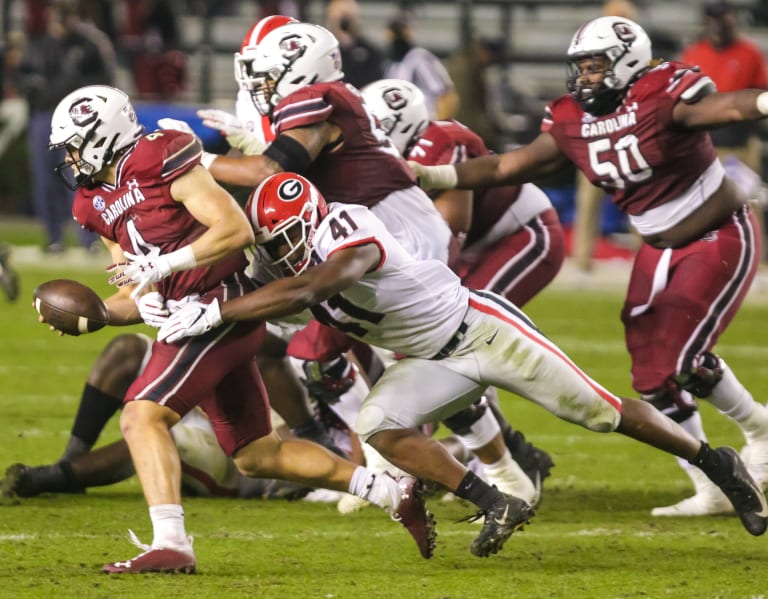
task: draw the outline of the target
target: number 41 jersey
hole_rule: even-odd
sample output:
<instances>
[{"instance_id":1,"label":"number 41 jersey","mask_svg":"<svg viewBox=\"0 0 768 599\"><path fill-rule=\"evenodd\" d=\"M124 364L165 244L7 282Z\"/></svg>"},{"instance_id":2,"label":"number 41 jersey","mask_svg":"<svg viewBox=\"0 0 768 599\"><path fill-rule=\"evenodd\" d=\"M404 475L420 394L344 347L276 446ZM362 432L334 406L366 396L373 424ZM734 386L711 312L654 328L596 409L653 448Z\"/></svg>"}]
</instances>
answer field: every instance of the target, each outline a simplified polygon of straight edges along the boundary
<instances>
[{"instance_id":1,"label":"number 41 jersey","mask_svg":"<svg viewBox=\"0 0 768 599\"><path fill-rule=\"evenodd\" d=\"M601 186L612 195L612 201L624 212L630 215L639 215L676 198L689 189L702 174L716 159L716 153L708 133L677 128L672 119L672 112L678 102L693 102L713 86L711 79L694 68L679 62L664 62L641 76L630 88L624 101L614 112L597 117L585 112L569 94L552 102L547 108L541 129L554 137L559 148L588 178L593 184Z\"/></svg>"},{"instance_id":2,"label":"number 41 jersey","mask_svg":"<svg viewBox=\"0 0 768 599\"><path fill-rule=\"evenodd\" d=\"M437 260L417 260L405 251L376 216L364 206L331 203L328 215L320 222L313 238L314 260L324 262L335 252L349 247L376 244L381 252L381 262L360 280L335 296L312 308L312 313L318 321L343 331L367 343L410 356L429 358L435 355L455 333L461 324L468 307L469 293L454 273L443 263Z\"/></svg>"}]
</instances>

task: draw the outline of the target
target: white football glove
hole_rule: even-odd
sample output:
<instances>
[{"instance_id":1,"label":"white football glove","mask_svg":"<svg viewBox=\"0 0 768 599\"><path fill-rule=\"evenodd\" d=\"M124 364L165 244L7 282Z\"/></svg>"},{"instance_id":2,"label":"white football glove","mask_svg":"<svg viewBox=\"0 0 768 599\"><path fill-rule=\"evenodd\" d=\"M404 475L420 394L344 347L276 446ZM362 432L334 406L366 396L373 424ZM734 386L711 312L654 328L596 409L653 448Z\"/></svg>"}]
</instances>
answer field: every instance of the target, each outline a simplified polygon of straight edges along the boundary
<instances>
[{"instance_id":1,"label":"white football glove","mask_svg":"<svg viewBox=\"0 0 768 599\"><path fill-rule=\"evenodd\" d=\"M414 161L408 161L408 164L417 176L419 186L424 189L452 189L456 187L457 181L457 174L454 166L450 164L430 166L423 165Z\"/></svg>"},{"instance_id":2,"label":"white football glove","mask_svg":"<svg viewBox=\"0 0 768 599\"><path fill-rule=\"evenodd\" d=\"M156 253L147 255L135 255L124 251L124 255L128 258L128 262L111 265L106 271L115 273L109 280L109 284L115 285L119 288L129 285L137 285L132 291L130 297L135 300L142 290L170 275L172 271L172 267L167 256Z\"/></svg>"},{"instance_id":3,"label":"white football glove","mask_svg":"<svg viewBox=\"0 0 768 599\"><path fill-rule=\"evenodd\" d=\"M202 119L203 125L218 130L224 135L231 146L238 149L245 155L251 155L262 154L267 146L257 135L248 129L236 115L217 109L199 109L196 114Z\"/></svg>"},{"instance_id":4,"label":"white football glove","mask_svg":"<svg viewBox=\"0 0 768 599\"><path fill-rule=\"evenodd\" d=\"M223 324L218 299L214 299L209 305L202 302L191 302L181 307L161 326L157 338L159 342L174 343L186 337L203 335L210 330Z\"/></svg>"},{"instance_id":5,"label":"white football glove","mask_svg":"<svg viewBox=\"0 0 768 599\"><path fill-rule=\"evenodd\" d=\"M158 126L162 129L167 130L175 130L180 131L191 134L197 137L195 133L191 127L186 121L170 118L162 118L157 121Z\"/></svg>"},{"instance_id":6,"label":"white football glove","mask_svg":"<svg viewBox=\"0 0 768 599\"><path fill-rule=\"evenodd\" d=\"M145 324L159 329L168 319L170 312L166 306L164 297L158 292L152 291L141 296L136 301L140 314Z\"/></svg>"}]
</instances>

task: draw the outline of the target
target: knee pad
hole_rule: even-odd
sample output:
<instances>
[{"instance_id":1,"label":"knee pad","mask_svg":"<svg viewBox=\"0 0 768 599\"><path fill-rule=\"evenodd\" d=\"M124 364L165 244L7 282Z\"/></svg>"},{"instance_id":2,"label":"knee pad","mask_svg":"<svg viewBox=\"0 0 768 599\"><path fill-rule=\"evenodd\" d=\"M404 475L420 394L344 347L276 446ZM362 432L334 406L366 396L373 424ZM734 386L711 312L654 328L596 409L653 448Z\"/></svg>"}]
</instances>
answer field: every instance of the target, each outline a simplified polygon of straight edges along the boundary
<instances>
[{"instance_id":1,"label":"knee pad","mask_svg":"<svg viewBox=\"0 0 768 599\"><path fill-rule=\"evenodd\" d=\"M481 398L466 408L451 416L443 420L443 423L454 433L458 435L465 435L471 433L472 425L482 418L488 408L485 398Z\"/></svg>"},{"instance_id":2,"label":"knee pad","mask_svg":"<svg viewBox=\"0 0 768 599\"><path fill-rule=\"evenodd\" d=\"M643 396L643 400L649 403L665 415L678 423L688 420L698 409L696 402L689 393L681 389L674 384L670 384L666 389L653 394Z\"/></svg>"},{"instance_id":3,"label":"knee pad","mask_svg":"<svg viewBox=\"0 0 768 599\"><path fill-rule=\"evenodd\" d=\"M719 383L723 376L724 369L720 359L717 355L709 352L705 352L696 356L693 360L688 370L674 376L674 382L682 389L689 392L693 395L700 398L705 398L710 396L715 386Z\"/></svg>"}]
</instances>

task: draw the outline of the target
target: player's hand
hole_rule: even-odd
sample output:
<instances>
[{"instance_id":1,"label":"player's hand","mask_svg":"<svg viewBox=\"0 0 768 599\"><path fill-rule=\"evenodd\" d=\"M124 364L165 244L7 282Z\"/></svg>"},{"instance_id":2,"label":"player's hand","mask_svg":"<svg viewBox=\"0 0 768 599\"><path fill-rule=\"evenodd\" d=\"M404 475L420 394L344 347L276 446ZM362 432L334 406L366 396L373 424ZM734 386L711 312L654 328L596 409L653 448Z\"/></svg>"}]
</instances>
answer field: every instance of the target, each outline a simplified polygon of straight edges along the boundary
<instances>
[{"instance_id":1,"label":"player's hand","mask_svg":"<svg viewBox=\"0 0 768 599\"><path fill-rule=\"evenodd\" d=\"M140 315L146 324L159 329L168 319L170 312L165 303L164 297L158 292L153 291L143 295L136 300Z\"/></svg>"},{"instance_id":2,"label":"player's hand","mask_svg":"<svg viewBox=\"0 0 768 599\"><path fill-rule=\"evenodd\" d=\"M235 135L247 130L244 125L237 116L222 110L214 109L201 109L197 111L197 116L201 118L204 126L218 130L225 136Z\"/></svg>"},{"instance_id":3,"label":"player's hand","mask_svg":"<svg viewBox=\"0 0 768 599\"><path fill-rule=\"evenodd\" d=\"M343 356L333 360L322 362L308 360L303 362L302 366L306 378L303 380L311 397L327 404L337 403L342 395L348 391L354 384L357 374L356 367Z\"/></svg>"},{"instance_id":4,"label":"player's hand","mask_svg":"<svg viewBox=\"0 0 768 599\"><path fill-rule=\"evenodd\" d=\"M457 181L457 175L454 166L449 164L443 165L428 166L412 161L408 161L408 164L415 174L417 178L418 184L422 189L452 189L456 187Z\"/></svg>"},{"instance_id":5,"label":"player's hand","mask_svg":"<svg viewBox=\"0 0 768 599\"><path fill-rule=\"evenodd\" d=\"M109 284L115 285L119 288L129 285L136 285L130 295L134 300L140 295L141 291L171 274L172 269L167 257L158 253L153 253L146 255L135 255L128 252L123 252L129 262L114 264L108 267L106 272L115 273L109 280Z\"/></svg>"},{"instance_id":6,"label":"player's hand","mask_svg":"<svg viewBox=\"0 0 768 599\"><path fill-rule=\"evenodd\" d=\"M186 337L203 335L210 330L223 324L218 300L214 299L209 305L202 302L191 302L183 306L171 315L165 323L161 326L157 338L159 342L174 343Z\"/></svg>"},{"instance_id":7,"label":"player's hand","mask_svg":"<svg viewBox=\"0 0 768 599\"><path fill-rule=\"evenodd\" d=\"M254 133L247 128L237 116L222 110L214 109L199 109L196 114L202 119L203 125L213 129L219 130L226 138L229 144L233 147L240 150L244 155L253 155L262 154L268 145L263 141Z\"/></svg>"},{"instance_id":8,"label":"player's hand","mask_svg":"<svg viewBox=\"0 0 768 599\"><path fill-rule=\"evenodd\" d=\"M63 336L65 334L61 330L57 329L52 325L50 325L45 319L38 311L34 301L31 304L34 310L38 313L38 322L42 324L49 324L49 330L53 332L56 332L59 336Z\"/></svg>"},{"instance_id":9,"label":"player's hand","mask_svg":"<svg viewBox=\"0 0 768 599\"><path fill-rule=\"evenodd\" d=\"M197 137L197 136L191 127L186 121L170 118L162 118L157 121L158 126L162 129L167 130L175 130L183 132L188 133Z\"/></svg>"}]
</instances>

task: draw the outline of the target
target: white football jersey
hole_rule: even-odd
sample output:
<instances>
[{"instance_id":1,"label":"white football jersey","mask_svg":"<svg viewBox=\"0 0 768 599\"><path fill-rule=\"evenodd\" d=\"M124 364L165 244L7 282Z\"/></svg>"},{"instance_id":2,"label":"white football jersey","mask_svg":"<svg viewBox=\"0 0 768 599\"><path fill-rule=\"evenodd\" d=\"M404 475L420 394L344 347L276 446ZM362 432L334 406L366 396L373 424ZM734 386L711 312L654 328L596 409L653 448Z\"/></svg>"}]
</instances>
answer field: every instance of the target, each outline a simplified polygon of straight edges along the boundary
<instances>
[{"instance_id":1,"label":"white football jersey","mask_svg":"<svg viewBox=\"0 0 768 599\"><path fill-rule=\"evenodd\" d=\"M437 260L418 260L412 257L388 231L382 222L367 207L351 204L331 203L329 213L318 226L313 239L314 258L321 263L336 251L352 246L376 243L380 248L382 260L378 267L349 288L312 309L314 316L320 321L340 329L367 343L411 356L429 358L438 353L457 331L467 311L469 292L461 283L459 278L444 264Z\"/></svg>"}]
</instances>

